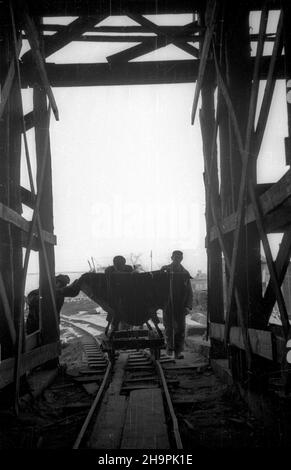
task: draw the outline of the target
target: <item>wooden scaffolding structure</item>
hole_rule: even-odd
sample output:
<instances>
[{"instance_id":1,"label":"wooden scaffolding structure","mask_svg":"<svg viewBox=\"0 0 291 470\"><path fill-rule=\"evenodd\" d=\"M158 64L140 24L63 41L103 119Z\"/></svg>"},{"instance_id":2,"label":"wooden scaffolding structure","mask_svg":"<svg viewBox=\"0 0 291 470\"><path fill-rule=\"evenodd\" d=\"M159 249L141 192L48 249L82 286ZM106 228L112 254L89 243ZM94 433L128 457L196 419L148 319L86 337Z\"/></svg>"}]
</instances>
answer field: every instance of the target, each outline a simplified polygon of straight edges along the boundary
<instances>
[{"instance_id":1,"label":"wooden scaffolding structure","mask_svg":"<svg viewBox=\"0 0 291 470\"><path fill-rule=\"evenodd\" d=\"M287 354L290 331L288 315L281 288L289 263L291 248L291 218L290 214L291 178L290 170L276 183L268 185L257 184L256 163L263 139L276 81L283 78L288 93L291 43L288 23L291 19L290 5L284 0L247 0L239 2L224 0L113 0L109 2L101 0L5 0L0 3L0 83L1 87L0 120L0 339L1 348L0 389L13 382L17 404L20 377L27 371L57 357L59 353L59 331L54 282L54 246L56 242L53 227L52 181L49 127L51 111L58 120L58 110L51 87L176 83L196 82L192 120L199 117L202 131L205 172L208 273L208 296L209 330L212 357L229 358L234 379L244 386L257 383L268 385L262 378L269 377L275 371L288 371ZM85 63L63 64L46 61L48 57L74 41L135 43L126 49L109 56L106 63ZM39 252L41 303L40 330L27 337L24 327L24 290L31 249ZM138 57L168 45L172 44L189 54L189 60L133 61ZM193 20L184 26L158 26L145 15L191 13ZM35 182L32 174L27 132L34 128L37 171ZM129 17L136 22L134 26L102 26L102 21L112 15ZM261 259L260 246L262 242L271 278L264 295L262 291ZM284 233L277 258L273 260L267 235L274 232ZM28 87L33 89L33 111L23 114L21 90ZM25 154L31 190L21 187L21 149ZM290 165L291 104L286 100L289 134L285 139L286 165ZM279 307L282 326L271 329L268 322L276 301ZM270 10L278 10L279 16L276 32L271 34L266 30ZM250 11L261 11L259 32L255 34L249 28ZM263 100L256 123L258 91L261 80L266 80ZM26 220L22 215L23 204L33 210L32 220ZM29 42L29 50L19 58L23 39ZM57 17L77 17L65 25L58 22ZM272 44L272 55L263 55L265 43ZM251 42L256 44L256 54L250 54ZM55 23L42 21L47 17L55 17ZM202 105L198 115L198 102L200 95Z\"/></svg>"}]
</instances>

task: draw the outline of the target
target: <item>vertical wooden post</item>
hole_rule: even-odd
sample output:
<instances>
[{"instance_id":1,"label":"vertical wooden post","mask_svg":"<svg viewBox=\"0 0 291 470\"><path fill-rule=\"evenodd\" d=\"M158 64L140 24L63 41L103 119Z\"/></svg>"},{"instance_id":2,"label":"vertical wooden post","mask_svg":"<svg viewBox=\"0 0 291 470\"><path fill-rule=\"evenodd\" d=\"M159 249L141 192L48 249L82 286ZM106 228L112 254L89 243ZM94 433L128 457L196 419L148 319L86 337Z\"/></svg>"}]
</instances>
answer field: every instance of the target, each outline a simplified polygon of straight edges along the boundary
<instances>
[{"instance_id":1,"label":"vertical wooden post","mask_svg":"<svg viewBox=\"0 0 291 470\"><path fill-rule=\"evenodd\" d=\"M44 343L56 342L59 338L59 328L56 324L53 312L53 304L50 293L48 277L46 272L45 265L44 256L40 247L39 256L39 268L41 300L41 318L42 327L41 336ZM33 96L35 131L36 152L37 162L37 190L39 190L38 186L39 182L40 169L42 164L43 143L46 132L47 114L47 101L45 92L40 85L35 85L33 91ZM45 178L43 183L42 196L40 206L40 217L42 228L53 234L53 208L52 185L52 176L51 161L50 146L48 146L48 152L45 173ZM46 244L46 248L51 277L52 284L55 285L54 280L55 267L54 254L54 246Z\"/></svg>"},{"instance_id":2,"label":"vertical wooden post","mask_svg":"<svg viewBox=\"0 0 291 470\"><path fill-rule=\"evenodd\" d=\"M9 145L9 162L10 170L9 189L10 197L9 206L14 210L20 214L22 213L22 208L20 191L21 165L21 93L19 89L17 81L15 76L8 104L9 108L10 122ZM10 228L11 240L11 272L13 280L13 284L12 289L13 297L11 309L14 313L14 318L15 324L19 328L20 322L24 322L24 318L21 318L22 313L22 302L24 302L22 289L23 281L23 273L22 265L23 261L22 250L22 238L20 229L12 225Z\"/></svg>"},{"instance_id":3,"label":"vertical wooden post","mask_svg":"<svg viewBox=\"0 0 291 470\"><path fill-rule=\"evenodd\" d=\"M282 5L284 14L283 19L284 28L283 26L284 42L285 58L286 76L287 108L288 130L288 136L285 140L286 164L291 166L291 66L290 62L291 56L291 34L290 30L291 10L290 2L286 2Z\"/></svg>"},{"instance_id":4,"label":"vertical wooden post","mask_svg":"<svg viewBox=\"0 0 291 470\"><path fill-rule=\"evenodd\" d=\"M245 137L250 99L252 72L250 64L249 31L249 8L243 5L228 4L225 20L226 48L226 62L230 94L237 117L243 141ZM265 319L261 312L262 296L260 239L255 222L244 227L240 243L238 257L238 268L236 276L237 286L241 294L240 296L244 301L243 309L245 313L248 326L256 328L266 328ZM233 163L231 170L232 180L233 191L231 196L236 210L237 206L242 167L240 155L235 137L232 133L229 125L227 130L222 130L221 137L226 137L229 132L229 143L222 142L224 148L228 146L230 153L230 159ZM250 163L249 168L249 177L256 183L256 164ZM222 150L220 159L224 161L225 157ZM237 318L233 315L232 320L237 324ZM226 178L223 184L227 185ZM225 155L228 162L229 156Z\"/></svg>"},{"instance_id":5,"label":"vertical wooden post","mask_svg":"<svg viewBox=\"0 0 291 470\"><path fill-rule=\"evenodd\" d=\"M209 193L216 194L215 201L219 193L219 189L217 159L217 152L215 150L211 161L215 122L215 110L214 101L215 81L214 70L208 63L205 73L204 82L201 91L202 105L200 115L202 136L203 138L203 151L205 160L210 171L209 178L206 182L206 200L208 207L206 207L206 217L207 233L210 234L210 229L213 224L213 219L211 209L212 198L207 196ZM222 267L222 262L221 249L218 240L211 242L207 236L208 275L208 314L210 322L219 323L223 323L224 319L223 298ZM224 357L224 352L223 345L219 346L215 340L211 339L211 357Z\"/></svg>"},{"instance_id":6,"label":"vertical wooden post","mask_svg":"<svg viewBox=\"0 0 291 470\"><path fill-rule=\"evenodd\" d=\"M238 124L243 142L245 140L249 109L252 75L250 63L249 32L249 12L246 5L228 4L225 13L225 68L231 101L238 120ZM238 248L235 284L242 302L242 311L247 328L265 329L267 327L264 315L262 313L262 289L260 243L260 238L256 224L252 223L243 227ZM232 128L225 118L220 123L220 131L222 186L222 205L225 216L230 205L232 213L237 208L242 169L241 154ZM250 378L247 374L247 364L245 351L230 347L230 362L233 376L235 380L250 385ZM252 180L256 185L256 162L250 159L247 178ZM230 312L230 326L239 324L236 306L233 301ZM253 358L251 367L255 377L257 368L265 369L265 364ZM227 251L232 255L234 239L233 234L229 234L226 238ZM231 184L227 181L230 176ZM248 202L246 197L245 204Z\"/></svg>"},{"instance_id":7,"label":"vertical wooden post","mask_svg":"<svg viewBox=\"0 0 291 470\"><path fill-rule=\"evenodd\" d=\"M20 197L20 168L21 146L21 132L20 95L16 79L14 79L5 109L4 114L0 122L0 202L15 210L16 212L21 213L22 209ZM0 221L0 268L8 300L13 317L16 329L16 334L18 334L17 328L19 324L19 319L22 298L21 291L22 267L22 240L20 230L4 221ZM9 28L11 19L7 18L6 27L3 26L0 44L0 82L2 86L10 64L13 59L13 53L11 32ZM3 306L0 299L0 329L1 359L13 356L13 346L8 332L7 325L3 311Z\"/></svg>"},{"instance_id":8,"label":"vertical wooden post","mask_svg":"<svg viewBox=\"0 0 291 470\"><path fill-rule=\"evenodd\" d=\"M6 205L9 204L9 126L9 112L7 105L0 123L0 202ZM0 267L9 301L11 306L13 297L11 296L13 281L11 273L11 244L10 229L7 223L0 219ZM9 65L9 41L7 28L3 27L1 35L0 48L0 83L2 88L5 80ZM1 355L1 359L12 356L13 350L9 336L7 323L5 319L4 308L0 299L0 333Z\"/></svg>"}]
</instances>

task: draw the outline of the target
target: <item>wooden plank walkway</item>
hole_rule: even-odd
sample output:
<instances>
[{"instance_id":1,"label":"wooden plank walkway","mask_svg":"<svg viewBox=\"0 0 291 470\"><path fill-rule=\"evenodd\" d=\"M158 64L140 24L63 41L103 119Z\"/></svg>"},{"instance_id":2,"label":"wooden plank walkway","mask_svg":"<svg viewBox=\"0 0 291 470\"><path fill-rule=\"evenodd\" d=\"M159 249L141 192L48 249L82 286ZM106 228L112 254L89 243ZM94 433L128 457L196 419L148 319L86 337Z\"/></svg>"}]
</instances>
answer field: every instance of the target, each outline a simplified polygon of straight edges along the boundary
<instances>
[{"instance_id":1,"label":"wooden plank walkway","mask_svg":"<svg viewBox=\"0 0 291 470\"><path fill-rule=\"evenodd\" d=\"M129 404L127 410L121 445L120 449L168 449L170 448L163 404L162 394L160 389L145 389L130 392Z\"/></svg>"}]
</instances>

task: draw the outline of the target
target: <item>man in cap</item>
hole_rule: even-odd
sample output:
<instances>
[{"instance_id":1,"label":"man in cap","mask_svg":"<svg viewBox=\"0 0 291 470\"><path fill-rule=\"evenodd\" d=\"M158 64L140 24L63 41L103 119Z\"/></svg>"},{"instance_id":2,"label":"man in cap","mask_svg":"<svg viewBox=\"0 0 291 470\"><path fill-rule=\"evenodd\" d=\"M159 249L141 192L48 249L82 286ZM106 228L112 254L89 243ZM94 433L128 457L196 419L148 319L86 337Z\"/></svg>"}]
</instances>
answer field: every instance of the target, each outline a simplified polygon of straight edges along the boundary
<instances>
[{"instance_id":1,"label":"man in cap","mask_svg":"<svg viewBox=\"0 0 291 470\"><path fill-rule=\"evenodd\" d=\"M172 263L162 267L161 271L169 274L169 298L163 310L163 320L165 328L165 334L167 349L167 354L171 356L174 354L176 359L181 359L184 357L182 353L184 348L185 330L185 316L189 313L192 308L193 298L193 294L190 280L191 277L188 271L182 266L183 254L181 250L174 250L171 257Z\"/></svg>"}]
</instances>

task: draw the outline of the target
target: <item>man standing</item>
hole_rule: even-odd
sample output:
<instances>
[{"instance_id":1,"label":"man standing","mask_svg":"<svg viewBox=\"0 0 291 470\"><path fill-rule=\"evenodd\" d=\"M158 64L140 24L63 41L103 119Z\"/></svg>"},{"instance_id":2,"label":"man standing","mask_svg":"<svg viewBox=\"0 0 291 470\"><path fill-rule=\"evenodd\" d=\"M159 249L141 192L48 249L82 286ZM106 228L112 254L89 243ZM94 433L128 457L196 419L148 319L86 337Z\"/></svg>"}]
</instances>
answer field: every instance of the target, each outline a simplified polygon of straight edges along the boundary
<instances>
[{"instance_id":1,"label":"man standing","mask_svg":"<svg viewBox=\"0 0 291 470\"><path fill-rule=\"evenodd\" d=\"M165 328L165 333L167 348L167 354L172 356L174 352L176 359L181 359L184 357L182 353L184 348L185 330L185 315L187 315L192 308L193 298L193 294L190 281L191 277L188 271L183 267L181 263L183 259L183 253L178 250L173 251L171 258L172 263L161 268L161 271L169 274L169 298L163 310L163 320Z\"/></svg>"},{"instance_id":2,"label":"man standing","mask_svg":"<svg viewBox=\"0 0 291 470\"><path fill-rule=\"evenodd\" d=\"M39 329L39 310L40 304L39 289L35 289L28 294L27 298L27 302L29 309L29 311L26 323L26 332L28 335ZM68 275L59 274L59 275L55 277L56 295L56 307L58 316L64 303L64 298L71 295L65 291L67 285L70 283L70 279Z\"/></svg>"},{"instance_id":3,"label":"man standing","mask_svg":"<svg viewBox=\"0 0 291 470\"><path fill-rule=\"evenodd\" d=\"M122 256L118 255L113 258L113 265L106 268L105 270L105 274L108 278L109 282L109 288L111 291L111 275L117 273L129 273L133 272L133 268L129 265L126 264L126 259ZM120 323L121 329L128 329L128 325L120 320L119 316L118 308L116 304L114 317L111 313L108 313L106 319L108 322L105 332L106 335L112 322L112 331L117 331ZM112 296L112 293L109 295ZM116 300L113 302L116 303Z\"/></svg>"}]
</instances>

